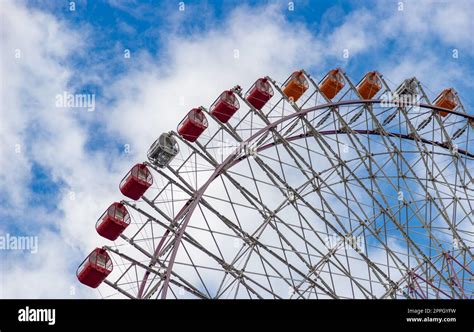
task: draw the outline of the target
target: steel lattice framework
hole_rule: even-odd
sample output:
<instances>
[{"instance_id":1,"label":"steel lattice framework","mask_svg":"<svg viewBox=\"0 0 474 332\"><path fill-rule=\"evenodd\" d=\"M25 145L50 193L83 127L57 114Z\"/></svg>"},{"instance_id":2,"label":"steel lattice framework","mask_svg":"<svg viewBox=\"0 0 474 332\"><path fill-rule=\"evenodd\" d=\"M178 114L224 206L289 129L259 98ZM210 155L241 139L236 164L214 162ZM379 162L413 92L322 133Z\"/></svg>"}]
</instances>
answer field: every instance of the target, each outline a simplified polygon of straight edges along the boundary
<instances>
[{"instance_id":1,"label":"steel lattice framework","mask_svg":"<svg viewBox=\"0 0 474 332\"><path fill-rule=\"evenodd\" d=\"M268 77L277 93L262 111L254 109L238 91L242 107L227 124L222 124L208 112L209 127L196 143L190 143L173 132L180 145L180 153L165 170L147 163L153 171L154 185L139 202L123 200L132 216L132 223L116 242L104 246L113 257L114 270L100 290L103 297L122 296L133 298L472 298L474 294L473 279L473 213L474 117L468 115L461 104L445 118L439 115L440 108L432 105L418 80L419 101L411 104L391 103L380 97L392 91L382 77L383 88L374 100L363 100L345 73L346 87L333 101L326 99L311 76L305 73L311 86L298 103L287 100L278 83Z\"/></svg>"}]
</instances>

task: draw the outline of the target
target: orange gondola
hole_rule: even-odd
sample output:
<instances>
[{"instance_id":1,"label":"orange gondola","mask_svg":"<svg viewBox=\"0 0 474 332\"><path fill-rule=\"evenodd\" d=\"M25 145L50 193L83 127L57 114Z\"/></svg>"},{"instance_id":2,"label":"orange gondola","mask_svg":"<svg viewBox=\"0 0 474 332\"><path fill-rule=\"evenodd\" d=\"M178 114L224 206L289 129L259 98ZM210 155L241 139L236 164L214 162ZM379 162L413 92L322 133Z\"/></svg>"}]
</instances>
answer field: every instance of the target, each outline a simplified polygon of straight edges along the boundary
<instances>
[{"instance_id":1,"label":"orange gondola","mask_svg":"<svg viewBox=\"0 0 474 332\"><path fill-rule=\"evenodd\" d=\"M357 85L356 89L363 99L372 99L382 87L382 83L380 78L377 72L376 71L372 71L368 73L367 73L360 83Z\"/></svg>"},{"instance_id":2,"label":"orange gondola","mask_svg":"<svg viewBox=\"0 0 474 332\"><path fill-rule=\"evenodd\" d=\"M450 110L454 110L457 106L456 95L455 90L452 88L448 88L444 90L443 90L433 102L433 104L439 107L445 108ZM439 113L441 117L446 117L449 113L444 111L440 111Z\"/></svg>"},{"instance_id":3,"label":"orange gondola","mask_svg":"<svg viewBox=\"0 0 474 332\"><path fill-rule=\"evenodd\" d=\"M309 87L308 81L304 75L304 73L301 69L300 71L296 71L292 74L283 88L283 92L291 101L296 102L300 98Z\"/></svg>"},{"instance_id":4,"label":"orange gondola","mask_svg":"<svg viewBox=\"0 0 474 332\"><path fill-rule=\"evenodd\" d=\"M336 96L342 89L345 85L345 81L340 69L332 69L328 73L323 79L319 86L320 91L330 100Z\"/></svg>"}]
</instances>

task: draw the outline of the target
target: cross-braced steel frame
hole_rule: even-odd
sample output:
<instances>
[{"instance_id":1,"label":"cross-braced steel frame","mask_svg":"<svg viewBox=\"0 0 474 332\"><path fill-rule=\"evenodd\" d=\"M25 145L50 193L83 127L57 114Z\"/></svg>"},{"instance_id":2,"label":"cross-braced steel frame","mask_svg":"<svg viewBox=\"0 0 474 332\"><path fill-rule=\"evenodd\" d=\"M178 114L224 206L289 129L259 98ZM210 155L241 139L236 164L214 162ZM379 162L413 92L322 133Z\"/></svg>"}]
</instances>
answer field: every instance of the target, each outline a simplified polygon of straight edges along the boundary
<instances>
[{"instance_id":1,"label":"cross-braced steel frame","mask_svg":"<svg viewBox=\"0 0 474 332\"><path fill-rule=\"evenodd\" d=\"M390 102L383 97L392 92L383 78L383 88L373 100L363 100L348 76L344 74L346 85L336 101L326 99L311 76L305 73L311 87L297 103L286 98L277 82L269 78L276 94L263 110L256 110L237 89L241 105L240 110L227 124L222 124L207 111L210 126L196 143L190 143L174 133L180 144L180 153L165 170L148 163L154 174L155 184L139 202L123 201L132 215L133 223L119 239L106 247L113 257L115 270L105 282L109 287L100 289L104 297L120 295L131 298L471 298L474 294L473 279L473 175L474 156L473 143L474 117L467 114L462 104L451 112L432 105L418 81L418 99L413 104ZM439 115L440 110L450 113L446 118Z\"/></svg>"}]
</instances>

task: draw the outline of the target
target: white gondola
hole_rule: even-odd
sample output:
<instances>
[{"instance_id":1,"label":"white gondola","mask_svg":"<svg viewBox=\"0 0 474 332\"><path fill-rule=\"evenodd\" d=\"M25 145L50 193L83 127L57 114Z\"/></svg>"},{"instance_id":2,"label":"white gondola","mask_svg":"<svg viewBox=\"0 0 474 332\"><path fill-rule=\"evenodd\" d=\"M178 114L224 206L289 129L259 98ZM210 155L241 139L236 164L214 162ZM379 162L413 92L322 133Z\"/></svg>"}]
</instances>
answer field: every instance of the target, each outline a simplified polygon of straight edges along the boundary
<instances>
[{"instance_id":1,"label":"white gondola","mask_svg":"<svg viewBox=\"0 0 474 332\"><path fill-rule=\"evenodd\" d=\"M404 80L402 84L396 89L395 94L396 96L408 95L412 96L417 94L418 92L418 83L417 79L415 77L408 79Z\"/></svg>"},{"instance_id":2,"label":"white gondola","mask_svg":"<svg viewBox=\"0 0 474 332\"><path fill-rule=\"evenodd\" d=\"M163 168L169 165L169 164L179 152L179 146L176 140L171 133L163 133L152 145L148 151L147 156L149 161L159 167Z\"/></svg>"}]
</instances>

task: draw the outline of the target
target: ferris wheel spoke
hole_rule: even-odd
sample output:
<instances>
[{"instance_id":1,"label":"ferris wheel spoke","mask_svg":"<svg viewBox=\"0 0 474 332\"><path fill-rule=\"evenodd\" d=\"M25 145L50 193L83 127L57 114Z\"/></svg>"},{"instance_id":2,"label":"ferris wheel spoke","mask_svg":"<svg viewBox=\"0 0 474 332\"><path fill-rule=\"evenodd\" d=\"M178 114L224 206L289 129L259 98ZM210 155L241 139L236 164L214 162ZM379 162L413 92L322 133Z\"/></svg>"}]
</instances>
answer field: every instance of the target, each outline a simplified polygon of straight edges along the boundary
<instances>
[{"instance_id":1,"label":"ferris wheel spoke","mask_svg":"<svg viewBox=\"0 0 474 332\"><path fill-rule=\"evenodd\" d=\"M393 217L392 215L391 217L392 221L394 221L394 223L398 225L399 229L400 227L400 226ZM377 202L379 201L375 198L374 197L374 202L378 203ZM408 235L404 234L404 237L407 238L407 236ZM387 205L387 204L386 200L384 203ZM401 228L402 233L404 233L402 229ZM363 187L364 187L362 183L361 185ZM383 209L383 208L381 205L380 207ZM388 214L389 216L391 215L389 214ZM380 192L380 189L379 190ZM382 197L383 199L383 196Z\"/></svg>"},{"instance_id":2,"label":"ferris wheel spoke","mask_svg":"<svg viewBox=\"0 0 474 332\"><path fill-rule=\"evenodd\" d=\"M322 218L321 214L319 217L324 220L324 218ZM343 235L342 234L338 232L339 235ZM332 225L329 226L334 227ZM334 215L334 210L333 213Z\"/></svg>"},{"instance_id":3,"label":"ferris wheel spoke","mask_svg":"<svg viewBox=\"0 0 474 332\"><path fill-rule=\"evenodd\" d=\"M405 161L406 164L410 171L414 174L416 179L418 179L416 176L416 174L407 162ZM428 196L428 190L423 186L423 182L422 184L419 180L418 181L422 188L424 188L425 191ZM434 270L440 275L442 274L436 269ZM415 140L419 148L419 143ZM401 155L399 156L403 159L405 158ZM446 278L445 281L446 283ZM443 217L445 217L444 215ZM403 110L402 111L403 113ZM408 119L407 120L408 122ZM441 213L441 210L440 211Z\"/></svg>"},{"instance_id":4,"label":"ferris wheel spoke","mask_svg":"<svg viewBox=\"0 0 474 332\"><path fill-rule=\"evenodd\" d=\"M432 184L436 194L439 199L439 203L442 207L438 207L436 201L434 201L434 205L439 208L438 209L443 217L442 219L446 222L452 231L457 240L465 247L466 247L461 237L460 237L446 213L446 209L442 200L435 182L432 183ZM420 151L424 164L427 169L430 169L428 162L425 158L426 152L426 148L422 149L417 139L415 141ZM442 175L436 162L432 156L431 158L432 164L438 171L438 175L442 177L446 181L447 181L443 174ZM413 130L413 126L406 115L402 109L402 112L407 119L407 122ZM414 134L416 138L420 138L416 132ZM430 177L435 177L430 170ZM451 187L448 188L454 193Z\"/></svg>"},{"instance_id":5,"label":"ferris wheel spoke","mask_svg":"<svg viewBox=\"0 0 474 332\"><path fill-rule=\"evenodd\" d=\"M407 245L418 252L421 257L426 260L428 260L421 250L418 247L413 241L407 241ZM411 239L408 234L404 231L400 224L394 219L393 220L394 222L407 240L411 240ZM382 199L383 199L385 204L387 204L386 201L382 195ZM417 259L419 263L420 262L417 255L416 257L415 255L415 259ZM342 119L340 119L340 121L345 121ZM438 272L439 273L441 277L442 275L442 274Z\"/></svg>"}]
</instances>

